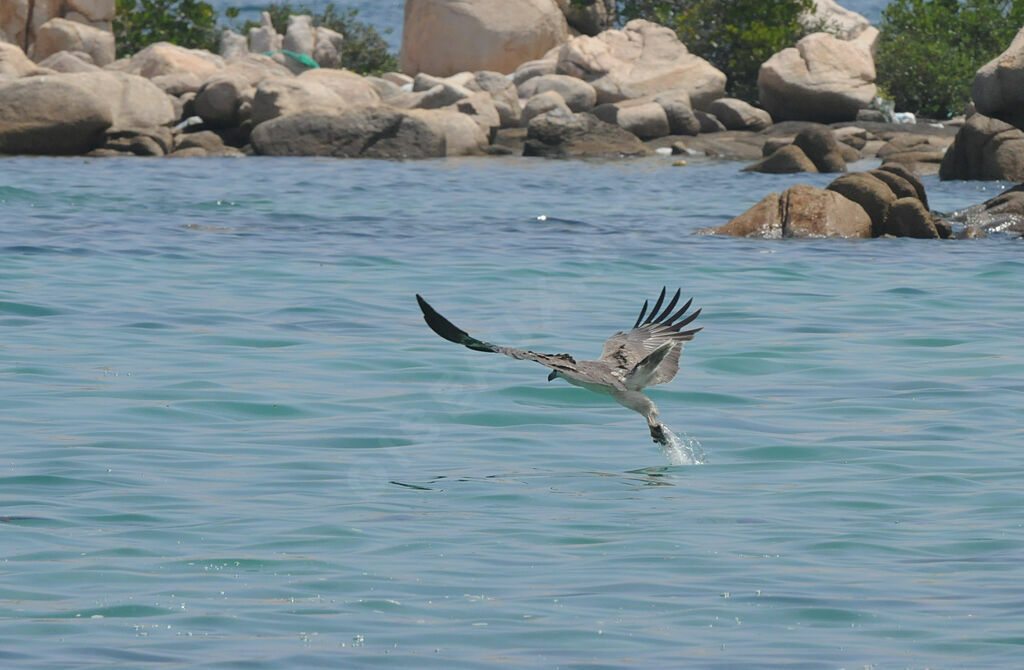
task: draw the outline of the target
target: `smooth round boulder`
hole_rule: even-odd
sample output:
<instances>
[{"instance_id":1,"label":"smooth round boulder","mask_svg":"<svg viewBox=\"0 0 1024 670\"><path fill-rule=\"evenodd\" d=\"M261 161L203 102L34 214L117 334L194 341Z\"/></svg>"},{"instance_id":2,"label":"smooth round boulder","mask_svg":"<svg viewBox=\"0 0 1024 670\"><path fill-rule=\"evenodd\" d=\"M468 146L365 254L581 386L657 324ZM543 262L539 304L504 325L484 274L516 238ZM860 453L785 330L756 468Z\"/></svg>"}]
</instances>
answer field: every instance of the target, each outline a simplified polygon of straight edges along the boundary
<instances>
[{"instance_id":1,"label":"smooth round boulder","mask_svg":"<svg viewBox=\"0 0 1024 670\"><path fill-rule=\"evenodd\" d=\"M846 168L846 163L838 143L830 129L822 126L810 126L801 130L794 138L793 144L801 148L810 160L815 164L817 171L822 173L845 172Z\"/></svg>"},{"instance_id":2,"label":"smooth round boulder","mask_svg":"<svg viewBox=\"0 0 1024 670\"><path fill-rule=\"evenodd\" d=\"M735 98L721 98L712 102L708 109L709 112L715 115L727 130L747 130L758 131L763 130L772 125L772 119L769 113L746 102Z\"/></svg>"},{"instance_id":3,"label":"smooth round boulder","mask_svg":"<svg viewBox=\"0 0 1024 670\"><path fill-rule=\"evenodd\" d=\"M650 154L650 150L633 134L615 125L606 123L589 113L572 113L556 110L532 119L527 128L527 137L523 152L523 156L537 156L553 158L589 158L635 156L644 156Z\"/></svg>"},{"instance_id":4,"label":"smooth round boulder","mask_svg":"<svg viewBox=\"0 0 1024 670\"><path fill-rule=\"evenodd\" d=\"M329 156L343 158L369 158L414 159L441 157L446 155L445 133L435 125L408 112L381 105L346 108L336 113L314 112L301 112L275 118L260 124L253 129L251 140L257 154L277 156Z\"/></svg>"},{"instance_id":5,"label":"smooth round boulder","mask_svg":"<svg viewBox=\"0 0 1024 670\"><path fill-rule=\"evenodd\" d=\"M922 239L938 239L940 236L931 215L916 197L906 197L897 199L891 204L887 218L881 234L902 237L910 237Z\"/></svg>"},{"instance_id":6,"label":"smooth round boulder","mask_svg":"<svg viewBox=\"0 0 1024 670\"><path fill-rule=\"evenodd\" d=\"M896 199L895 195L884 182L867 173L853 173L839 177L828 185L825 189L835 191L861 206L871 219L873 236L878 236L884 234L886 221L891 205Z\"/></svg>"},{"instance_id":7,"label":"smooth round boulder","mask_svg":"<svg viewBox=\"0 0 1024 670\"><path fill-rule=\"evenodd\" d=\"M594 87L580 79L566 75L552 74L532 77L517 88L520 97L529 99L535 95L549 91L556 91L573 112L589 111L595 106L597 97Z\"/></svg>"},{"instance_id":8,"label":"smooth round boulder","mask_svg":"<svg viewBox=\"0 0 1024 670\"><path fill-rule=\"evenodd\" d=\"M103 141L104 133L113 123L114 115L110 104L95 92L63 76L29 77L0 83L0 154L76 155L85 153L99 146Z\"/></svg>"},{"instance_id":9,"label":"smooth round boulder","mask_svg":"<svg viewBox=\"0 0 1024 670\"><path fill-rule=\"evenodd\" d=\"M33 57L36 61L42 60L51 55L63 51L81 51L89 54L94 64L101 67L113 62L115 57L115 40L112 32L62 18L52 18L37 29L34 43L30 49Z\"/></svg>"},{"instance_id":10,"label":"smooth round boulder","mask_svg":"<svg viewBox=\"0 0 1024 670\"><path fill-rule=\"evenodd\" d=\"M760 68L757 81L760 102L775 120L803 120L827 123L857 119L858 110L868 107L876 93L874 63L870 53L858 44L841 40L828 33L814 33L799 40L795 47L786 48L770 57Z\"/></svg>"},{"instance_id":11,"label":"smooth round boulder","mask_svg":"<svg viewBox=\"0 0 1024 670\"><path fill-rule=\"evenodd\" d=\"M784 174L804 172L814 173L818 172L816 166L807 156L801 148L793 144L786 144L764 158L744 168L743 171L776 174Z\"/></svg>"},{"instance_id":12,"label":"smooth round boulder","mask_svg":"<svg viewBox=\"0 0 1024 670\"><path fill-rule=\"evenodd\" d=\"M400 63L401 71L411 75L423 72L439 76L447 76L466 70L490 70L506 73L513 71L524 62L540 58L552 48L564 42L569 35L565 16L551 0L405 0Z\"/></svg>"}]
</instances>

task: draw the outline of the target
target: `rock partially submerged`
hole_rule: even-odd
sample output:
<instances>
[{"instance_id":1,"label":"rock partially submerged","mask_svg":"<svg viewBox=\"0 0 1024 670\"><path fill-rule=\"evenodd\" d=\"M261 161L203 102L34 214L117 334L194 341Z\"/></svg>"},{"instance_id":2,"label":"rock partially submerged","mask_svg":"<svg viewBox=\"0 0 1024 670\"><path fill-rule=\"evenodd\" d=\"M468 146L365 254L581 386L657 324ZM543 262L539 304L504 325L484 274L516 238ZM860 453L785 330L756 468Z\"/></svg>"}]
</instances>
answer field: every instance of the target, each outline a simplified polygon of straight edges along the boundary
<instances>
[{"instance_id":1,"label":"rock partially submerged","mask_svg":"<svg viewBox=\"0 0 1024 670\"><path fill-rule=\"evenodd\" d=\"M885 169L841 175L824 189L803 185L796 185L782 193L771 193L744 213L720 226L699 231L699 233L775 239L785 237L820 237L865 238L887 236L930 238L949 238L953 230L948 223L928 210L923 185L918 179L898 166Z\"/></svg>"}]
</instances>

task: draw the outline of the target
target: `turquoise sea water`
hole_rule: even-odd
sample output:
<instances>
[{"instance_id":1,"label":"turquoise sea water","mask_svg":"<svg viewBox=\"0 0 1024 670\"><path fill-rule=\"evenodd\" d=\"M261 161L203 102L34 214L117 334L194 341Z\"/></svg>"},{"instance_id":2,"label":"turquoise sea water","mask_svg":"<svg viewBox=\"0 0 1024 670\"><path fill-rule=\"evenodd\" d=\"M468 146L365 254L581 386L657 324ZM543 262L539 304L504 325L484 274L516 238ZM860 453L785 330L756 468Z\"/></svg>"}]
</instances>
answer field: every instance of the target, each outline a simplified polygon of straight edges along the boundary
<instances>
[{"instance_id":1,"label":"turquoise sea water","mask_svg":"<svg viewBox=\"0 0 1024 670\"><path fill-rule=\"evenodd\" d=\"M741 174L734 162L671 168L665 158L605 164L494 158L404 163L305 159L175 160L15 158L0 162L0 662L15 668L203 667L214 668L386 667L1015 668L1024 649L1024 463L1021 406L1024 395L1024 248L1014 240L759 241L693 236L795 181L822 185L829 177ZM585 390L546 381L543 367L453 346L426 329L412 295L419 291L459 326L497 343L593 357L662 285L681 286L704 310L676 381L651 391L666 424L707 452L704 466L669 466L640 416ZM1004 185L927 181L933 208L949 210L986 199Z\"/></svg>"}]
</instances>

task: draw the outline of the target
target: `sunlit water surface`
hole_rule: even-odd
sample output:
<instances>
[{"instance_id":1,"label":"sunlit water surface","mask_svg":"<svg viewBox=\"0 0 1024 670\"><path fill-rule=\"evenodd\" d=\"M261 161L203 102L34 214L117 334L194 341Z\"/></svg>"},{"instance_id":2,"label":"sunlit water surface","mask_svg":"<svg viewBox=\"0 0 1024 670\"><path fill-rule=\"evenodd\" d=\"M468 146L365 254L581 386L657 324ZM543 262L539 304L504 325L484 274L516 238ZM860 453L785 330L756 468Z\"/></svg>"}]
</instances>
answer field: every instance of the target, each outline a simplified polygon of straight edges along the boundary
<instances>
[{"instance_id":1,"label":"sunlit water surface","mask_svg":"<svg viewBox=\"0 0 1024 670\"><path fill-rule=\"evenodd\" d=\"M1024 441L1020 423L1024 389L1024 246L1013 240L758 241L693 235L796 181L824 185L829 177L742 174L733 162L673 168L666 159L604 164L495 159L408 163L254 158L241 160L5 159L0 165L0 664L26 668L191 667L216 668L387 667L1018 667L1024 647ZM639 416L598 395L546 378L542 366L460 348L427 330L412 296L418 291L462 328L493 342L590 357L664 285L681 286L704 310L675 382L650 391L678 439L707 455L703 465L671 465ZM933 206L946 211L985 199L1005 185L927 181Z\"/></svg>"}]
</instances>

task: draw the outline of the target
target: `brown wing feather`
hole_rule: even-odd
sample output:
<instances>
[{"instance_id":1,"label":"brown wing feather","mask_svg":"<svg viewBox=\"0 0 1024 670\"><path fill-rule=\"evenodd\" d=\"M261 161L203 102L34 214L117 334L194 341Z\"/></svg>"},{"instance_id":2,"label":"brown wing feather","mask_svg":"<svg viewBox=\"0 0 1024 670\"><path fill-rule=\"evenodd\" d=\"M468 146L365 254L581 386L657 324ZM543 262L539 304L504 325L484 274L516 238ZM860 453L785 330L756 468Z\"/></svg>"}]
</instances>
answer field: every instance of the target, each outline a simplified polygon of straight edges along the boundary
<instances>
[{"instance_id":1,"label":"brown wing feather","mask_svg":"<svg viewBox=\"0 0 1024 670\"><path fill-rule=\"evenodd\" d=\"M646 301L633 329L627 332L618 332L606 341L599 360L617 368L625 375L659 346L670 339L677 344L657 368L650 385L665 383L672 380L679 370L679 359L684 343L692 339L701 328L681 330L700 315L700 308L687 315L692 299L688 301L677 312L673 312L682 291L677 291L667 306L659 312L667 291L663 288L661 293L649 315L644 319L648 306Z\"/></svg>"}]
</instances>

